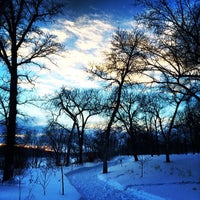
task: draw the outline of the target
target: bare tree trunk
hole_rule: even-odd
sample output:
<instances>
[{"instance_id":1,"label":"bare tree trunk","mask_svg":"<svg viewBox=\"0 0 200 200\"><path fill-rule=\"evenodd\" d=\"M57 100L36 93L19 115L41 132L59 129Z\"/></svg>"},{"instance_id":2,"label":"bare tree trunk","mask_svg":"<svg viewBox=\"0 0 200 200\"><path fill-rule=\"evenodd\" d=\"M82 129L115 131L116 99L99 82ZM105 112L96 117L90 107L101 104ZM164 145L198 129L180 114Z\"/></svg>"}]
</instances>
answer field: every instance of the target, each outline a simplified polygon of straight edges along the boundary
<instances>
[{"instance_id":1,"label":"bare tree trunk","mask_svg":"<svg viewBox=\"0 0 200 200\"><path fill-rule=\"evenodd\" d=\"M83 134L81 130L81 133L79 135L79 164L82 165L83 163L83 147L84 133Z\"/></svg>"},{"instance_id":2,"label":"bare tree trunk","mask_svg":"<svg viewBox=\"0 0 200 200\"><path fill-rule=\"evenodd\" d=\"M108 160L109 147L109 143L110 135L111 126L112 125L108 126L105 134L104 144L104 148L103 161L103 173L108 173L108 162L107 164Z\"/></svg>"},{"instance_id":3,"label":"bare tree trunk","mask_svg":"<svg viewBox=\"0 0 200 200\"><path fill-rule=\"evenodd\" d=\"M136 162L139 161L137 151L136 137L132 131L132 134L130 135L132 143L132 154L133 152L134 159Z\"/></svg>"},{"instance_id":4,"label":"bare tree trunk","mask_svg":"<svg viewBox=\"0 0 200 200\"><path fill-rule=\"evenodd\" d=\"M15 142L16 128L16 124L17 106L17 71L12 69L10 86L10 90L9 109L10 107L9 114L7 128L7 138L6 142L7 142L6 146L5 161L4 172L3 177L3 181L6 181L12 178L13 177L14 169L14 148Z\"/></svg>"},{"instance_id":5,"label":"bare tree trunk","mask_svg":"<svg viewBox=\"0 0 200 200\"><path fill-rule=\"evenodd\" d=\"M135 152L134 155L133 153L134 159L136 162L139 161L138 156Z\"/></svg>"},{"instance_id":6,"label":"bare tree trunk","mask_svg":"<svg viewBox=\"0 0 200 200\"><path fill-rule=\"evenodd\" d=\"M59 152L55 152L56 162L56 166L60 166L61 164L61 153Z\"/></svg>"},{"instance_id":7,"label":"bare tree trunk","mask_svg":"<svg viewBox=\"0 0 200 200\"><path fill-rule=\"evenodd\" d=\"M104 150L103 167L103 173L108 173L108 163L107 165L108 160L109 144L110 134L111 128L115 118L116 114L118 111L120 103L122 90L123 85L124 81L124 79L123 79L120 84L119 87L117 96L116 105L114 108L113 112L112 113L111 117L106 130L105 137L104 146Z\"/></svg>"},{"instance_id":8,"label":"bare tree trunk","mask_svg":"<svg viewBox=\"0 0 200 200\"><path fill-rule=\"evenodd\" d=\"M170 163L170 152L169 143L167 141L166 148L166 162L169 163Z\"/></svg>"},{"instance_id":9,"label":"bare tree trunk","mask_svg":"<svg viewBox=\"0 0 200 200\"><path fill-rule=\"evenodd\" d=\"M158 132L156 123L156 119L154 123L155 123L155 134L156 138L155 145L155 153L158 155L160 155L160 146L158 136Z\"/></svg>"}]
</instances>

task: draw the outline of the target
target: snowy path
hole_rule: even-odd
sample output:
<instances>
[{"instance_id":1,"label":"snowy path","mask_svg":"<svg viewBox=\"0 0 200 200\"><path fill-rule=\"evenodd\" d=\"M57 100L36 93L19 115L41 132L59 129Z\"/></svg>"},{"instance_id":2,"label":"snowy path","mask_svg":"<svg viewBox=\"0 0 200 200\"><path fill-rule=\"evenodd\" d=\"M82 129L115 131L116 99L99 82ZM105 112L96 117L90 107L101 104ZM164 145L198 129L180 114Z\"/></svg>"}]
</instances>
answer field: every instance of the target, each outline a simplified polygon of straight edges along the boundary
<instances>
[{"instance_id":1,"label":"snowy path","mask_svg":"<svg viewBox=\"0 0 200 200\"><path fill-rule=\"evenodd\" d=\"M75 187L82 197L81 200L108 200L138 200L138 198L134 196L129 191L117 189L116 187L111 186L104 181L99 180L98 176L101 172L102 164L92 167L85 167L69 172L67 175L72 185Z\"/></svg>"}]
</instances>

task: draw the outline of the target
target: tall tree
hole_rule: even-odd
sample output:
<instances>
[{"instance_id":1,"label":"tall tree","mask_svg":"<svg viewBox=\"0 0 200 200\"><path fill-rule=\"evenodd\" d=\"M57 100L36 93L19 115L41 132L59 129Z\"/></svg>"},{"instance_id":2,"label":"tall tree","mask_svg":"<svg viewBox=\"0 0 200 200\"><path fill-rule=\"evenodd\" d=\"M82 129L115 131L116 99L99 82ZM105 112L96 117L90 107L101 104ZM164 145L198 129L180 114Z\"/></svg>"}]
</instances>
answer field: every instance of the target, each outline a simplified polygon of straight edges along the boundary
<instances>
[{"instance_id":1,"label":"tall tree","mask_svg":"<svg viewBox=\"0 0 200 200\"><path fill-rule=\"evenodd\" d=\"M55 15L59 13L60 5L54 1L50 0L8 0L6 6L3 7L7 10L1 15L0 34L0 61L7 69L10 77L9 96L9 108L7 132L7 146L5 158L5 165L3 177L3 181L9 180L13 177L14 167L14 150L16 130L16 124L18 97L19 81L26 81L31 82L30 72L33 65L43 68L42 62L38 62L38 58L50 58L49 56L57 52L62 46L56 42L53 35L43 32L39 25L44 24L52 19Z\"/></svg>"},{"instance_id":2,"label":"tall tree","mask_svg":"<svg viewBox=\"0 0 200 200\"><path fill-rule=\"evenodd\" d=\"M126 84L130 84L130 83L135 81L134 76L138 75L142 72L143 68L143 59L142 48L146 40L142 32L136 31L131 32L118 30L113 37L111 51L106 55L107 59L104 64L100 65L93 65L89 71L93 75L106 83L106 87L112 89L111 102L112 102L109 108L110 110L110 116L107 123L105 133L104 155L103 162L103 173L108 173L108 165L107 163L108 159L109 145L109 141L111 130L113 124L120 105L122 91Z\"/></svg>"}]
</instances>

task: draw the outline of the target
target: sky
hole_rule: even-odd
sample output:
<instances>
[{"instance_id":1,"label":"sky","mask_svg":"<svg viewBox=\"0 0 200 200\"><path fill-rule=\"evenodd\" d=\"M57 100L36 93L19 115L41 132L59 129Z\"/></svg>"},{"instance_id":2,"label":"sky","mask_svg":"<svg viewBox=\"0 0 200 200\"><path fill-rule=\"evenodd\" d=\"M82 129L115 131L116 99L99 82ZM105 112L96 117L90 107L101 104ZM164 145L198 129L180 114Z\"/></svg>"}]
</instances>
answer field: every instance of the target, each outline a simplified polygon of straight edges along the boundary
<instances>
[{"instance_id":1,"label":"sky","mask_svg":"<svg viewBox=\"0 0 200 200\"><path fill-rule=\"evenodd\" d=\"M88 79L88 75L84 69L87 68L93 63L103 63L104 52L108 50L110 46L110 42L113 34L118 28L122 28L131 29L134 25L134 21L133 17L137 12L137 11L132 4L134 0L67 0L63 0L65 7L63 7L63 14L56 19L55 22L47 27L42 27L43 31L50 32L56 35L58 41L64 45L65 49L57 55L52 56L53 61L56 65L46 61L42 61L47 66L49 70L34 69L35 74L37 74L37 78L34 87L32 86L34 93L39 97L48 96L58 90L63 86L70 88L93 88L98 87L97 83ZM38 125L45 125L47 120L45 112L37 108L33 108L29 106L23 106L23 110L33 117ZM27 85L23 86L27 88Z\"/></svg>"},{"instance_id":2,"label":"sky","mask_svg":"<svg viewBox=\"0 0 200 200\"><path fill-rule=\"evenodd\" d=\"M56 35L58 41L65 45L65 51L61 52L59 56L54 56L54 61L56 62L57 66L48 63L46 64L51 71L40 71L36 84L36 89L39 95L43 95L53 91L63 85L70 87L96 87L95 83L91 83L88 79L88 75L84 72L83 68L87 67L92 63L97 63L102 62L104 53L109 47L112 35L117 28L127 27L131 27L131 23L133 20L133 16L135 12L134 8L132 5L133 0L93 0L64 0L66 6L63 10L64 15L48 28L43 28L43 30Z\"/></svg>"}]
</instances>

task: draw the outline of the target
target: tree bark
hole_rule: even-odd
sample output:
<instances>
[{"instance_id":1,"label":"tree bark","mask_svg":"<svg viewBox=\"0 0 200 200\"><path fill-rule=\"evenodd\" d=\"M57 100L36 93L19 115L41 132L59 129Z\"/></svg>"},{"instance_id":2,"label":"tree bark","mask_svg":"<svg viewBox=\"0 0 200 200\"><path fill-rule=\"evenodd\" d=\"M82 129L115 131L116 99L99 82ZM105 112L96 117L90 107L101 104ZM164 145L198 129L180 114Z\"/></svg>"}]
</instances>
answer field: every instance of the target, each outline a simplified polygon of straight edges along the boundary
<instances>
[{"instance_id":1,"label":"tree bark","mask_svg":"<svg viewBox=\"0 0 200 200\"><path fill-rule=\"evenodd\" d=\"M84 135L85 134L81 133L79 135L79 164L82 165L83 163L83 139Z\"/></svg>"},{"instance_id":2,"label":"tree bark","mask_svg":"<svg viewBox=\"0 0 200 200\"><path fill-rule=\"evenodd\" d=\"M130 135L132 144L132 153L134 157L135 162L139 161L138 156L138 152L137 154L138 150L137 152L137 146L135 133L132 132L134 131L130 131Z\"/></svg>"},{"instance_id":3,"label":"tree bark","mask_svg":"<svg viewBox=\"0 0 200 200\"><path fill-rule=\"evenodd\" d=\"M108 173L108 158L109 146L110 134L111 128L115 118L117 112L119 108L121 97L122 89L124 81L124 77L123 77L121 82L119 86L117 97L116 104L116 106L115 106L113 111L109 122L107 127L105 135L104 148L103 166L103 173Z\"/></svg>"},{"instance_id":4,"label":"tree bark","mask_svg":"<svg viewBox=\"0 0 200 200\"><path fill-rule=\"evenodd\" d=\"M166 162L169 163L170 163L170 150L168 142L166 145Z\"/></svg>"},{"instance_id":5,"label":"tree bark","mask_svg":"<svg viewBox=\"0 0 200 200\"><path fill-rule=\"evenodd\" d=\"M14 169L14 147L15 143L16 127L17 106L17 78L18 80L17 74L17 70L12 70L11 76L10 89L9 108L10 108L9 113L7 128L6 148L5 161L3 179L3 181L6 181L12 178L13 177Z\"/></svg>"},{"instance_id":6,"label":"tree bark","mask_svg":"<svg viewBox=\"0 0 200 200\"><path fill-rule=\"evenodd\" d=\"M109 123L109 126L108 126L105 134L104 147L103 163L103 173L108 173L108 162L107 164L108 160L109 144L110 135L110 131L111 129L112 123Z\"/></svg>"}]
</instances>

